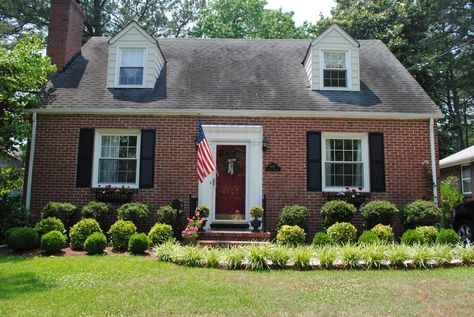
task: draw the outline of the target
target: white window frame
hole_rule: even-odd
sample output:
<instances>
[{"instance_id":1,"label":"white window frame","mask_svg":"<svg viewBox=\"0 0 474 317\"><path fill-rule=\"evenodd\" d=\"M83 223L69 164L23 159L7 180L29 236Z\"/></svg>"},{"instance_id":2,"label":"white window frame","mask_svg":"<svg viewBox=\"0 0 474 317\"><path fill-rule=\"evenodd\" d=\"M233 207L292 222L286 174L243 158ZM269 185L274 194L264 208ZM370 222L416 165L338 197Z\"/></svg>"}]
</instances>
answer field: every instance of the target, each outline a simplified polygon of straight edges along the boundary
<instances>
[{"instance_id":1,"label":"white window frame","mask_svg":"<svg viewBox=\"0 0 474 317\"><path fill-rule=\"evenodd\" d=\"M352 90L352 65L351 50L337 49L319 49L320 79L320 90L329 90L344 91L348 91ZM324 69L325 71L324 64L324 53L332 52L345 53L346 65L346 87L328 87L324 86Z\"/></svg>"},{"instance_id":2,"label":"white window frame","mask_svg":"<svg viewBox=\"0 0 474 317\"><path fill-rule=\"evenodd\" d=\"M326 186L326 172L325 174L326 166L326 144L327 140L334 139L350 139L361 140L361 151L363 167L363 187L362 192L370 192L369 164L368 139L368 133L352 133L330 132L322 132L321 135L321 153L322 171L321 175L322 179L322 192L337 192L346 191L346 186Z\"/></svg>"},{"instance_id":3,"label":"white window frame","mask_svg":"<svg viewBox=\"0 0 474 317\"><path fill-rule=\"evenodd\" d=\"M467 195L472 194L472 186L471 177L470 164L464 164L462 165L461 166L461 186L463 195ZM464 181L468 179L471 184L471 191L468 192L464 190ZM469 168L469 178L464 178L463 171L464 166Z\"/></svg>"},{"instance_id":4,"label":"white window frame","mask_svg":"<svg viewBox=\"0 0 474 317\"><path fill-rule=\"evenodd\" d=\"M125 88L145 88L146 86L147 70L147 64L148 48L139 46L140 47L134 47L129 46L125 47L117 47L117 51L116 56L117 56L116 69L116 74L115 79L116 87ZM143 64L143 77L142 84L140 85L133 85L129 84L125 85L124 84L120 84L120 73L122 54L123 50L127 50L128 49L139 50L143 50L144 57Z\"/></svg>"},{"instance_id":5,"label":"white window frame","mask_svg":"<svg viewBox=\"0 0 474 317\"><path fill-rule=\"evenodd\" d=\"M124 186L127 188L139 188L140 157L141 145L141 131L138 129L96 129L95 132L94 150L93 169L92 185L94 188L103 187L110 185L113 187L120 187ZM136 158L137 162L136 167L136 176L135 183L98 183L99 169L99 161L101 150L102 136L137 136L136 154Z\"/></svg>"}]
</instances>

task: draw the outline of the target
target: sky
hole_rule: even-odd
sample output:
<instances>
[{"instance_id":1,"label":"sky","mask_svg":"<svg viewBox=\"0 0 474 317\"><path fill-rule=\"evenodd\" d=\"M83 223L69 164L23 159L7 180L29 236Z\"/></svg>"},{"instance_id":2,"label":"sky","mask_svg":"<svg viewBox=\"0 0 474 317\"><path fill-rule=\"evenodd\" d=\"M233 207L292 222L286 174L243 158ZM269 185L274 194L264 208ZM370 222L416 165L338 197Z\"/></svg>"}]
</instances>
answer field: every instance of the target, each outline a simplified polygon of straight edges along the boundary
<instances>
[{"instance_id":1,"label":"sky","mask_svg":"<svg viewBox=\"0 0 474 317\"><path fill-rule=\"evenodd\" d=\"M313 23L319 20L319 15L321 11L324 16L328 16L332 7L335 6L335 2L332 0L267 0L268 4L267 4L266 8L271 9L277 9L282 8L282 11L286 12L291 11L295 13L293 18L298 26L302 24L305 20Z\"/></svg>"}]
</instances>

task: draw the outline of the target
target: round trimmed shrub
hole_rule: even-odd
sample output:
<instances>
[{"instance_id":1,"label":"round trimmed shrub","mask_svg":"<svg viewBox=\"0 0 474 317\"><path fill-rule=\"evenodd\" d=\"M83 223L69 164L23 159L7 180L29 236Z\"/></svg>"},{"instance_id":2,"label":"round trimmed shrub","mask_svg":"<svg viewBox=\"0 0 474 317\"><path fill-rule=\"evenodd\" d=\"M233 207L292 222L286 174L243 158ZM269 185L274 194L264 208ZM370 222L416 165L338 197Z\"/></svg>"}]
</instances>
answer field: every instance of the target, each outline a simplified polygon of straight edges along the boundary
<instances>
[{"instance_id":1,"label":"round trimmed shrub","mask_svg":"<svg viewBox=\"0 0 474 317\"><path fill-rule=\"evenodd\" d=\"M379 200L374 200L376 201L371 201L364 205L361 209L361 214L363 218L366 222L368 227L371 228L378 224L388 225L392 223L393 217L399 212L396 206L389 201Z\"/></svg>"},{"instance_id":2,"label":"round trimmed shrub","mask_svg":"<svg viewBox=\"0 0 474 317\"><path fill-rule=\"evenodd\" d=\"M84 250L89 254L101 254L107 246L107 239L105 235L101 232L96 232L87 237L87 238L84 243Z\"/></svg>"},{"instance_id":3,"label":"round trimmed shrub","mask_svg":"<svg viewBox=\"0 0 474 317\"><path fill-rule=\"evenodd\" d=\"M436 242L436 239L438 235L438 231L436 227L432 226L420 226L418 227L414 230L421 234L422 239L422 243L427 244L432 244Z\"/></svg>"},{"instance_id":4,"label":"round trimmed shrub","mask_svg":"<svg viewBox=\"0 0 474 317\"><path fill-rule=\"evenodd\" d=\"M131 253L136 254L142 254L146 252L148 250L149 246L149 240L148 236L144 233L135 233L130 237L129 241L128 248Z\"/></svg>"},{"instance_id":5,"label":"round trimmed shrub","mask_svg":"<svg viewBox=\"0 0 474 317\"><path fill-rule=\"evenodd\" d=\"M389 242L395 241L394 240L394 235L392 227L389 225L377 224L379 225L374 226L370 231L374 233L378 237L380 241Z\"/></svg>"},{"instance_id":6,"label":"round trimmed shrub","mask_svg":"<svg viewBox=\"0 0 474 317\"><path fill-rule=\"evenodd\" d=\"M77 208L76 206L70 203L58 202L48 202L46 206L42 209L42 218L54 217L60 219L63 223L68 224L69 222L74 216L76 212Z\"/></svg>"},{"instance_id":7,"label":"round trimmed shrub","mask_svg":"<svg viewBox=\"0 0 474 317\"><path fill-rule=\"evenodd\" d=\"M149 213L149 209L147 205L142 203L134 202L136 203L129 203L125 204L118 208L117 213L118 219L122 220L131 221L136 225L140 225L143 221L147 219Z\"/></svg>"},{"instance_id":8,"label":"round trimmed shrub","mask_svg":"<svg viewBox=\"0 0 474 317\"><path fill-rule=\"evenodd\" d=\"M252 217L257 219L258 218L262 218L264 213L264 208L258 205L255 205L250 208L249 212Z\"/></svg>"},{"instance_id":9,"label":"round trimmed shrub","mask_svg":"<svg viewBox=\"0 0 474 317\"><path fill-rule=\"evenodd\" d=\"M281 229L280 228L285 225L292 226L298 226L303 229L307 229L309 213L309 209L304 206L298 205L287 205L289 206L284 206L278 216L278 220L277 229Z\"/></svg>"},{"instance_id":10,"label":"round trimmed shrub","mask_svg":"<svg viewBox=\"0 0 474 317\"><path fill-rule=\"evenodd\" d=\"M422 242L422 238L421 234L413 229L410 229L405 231L401 238L401 243L404 244L408 245L421 244Z\"/></svg>"},{"instance_id":11,"label":"round trimmed shrub","mask_svg":"<svg viewBox=\"0 0 474 317\"><path fill-rule=\"evenodd\" d=\"M441 209L436 206L432 201L421 200L417 200L407 205L402 209L402 221L405 228L413 229L419 226L431 226L441 221L442 215Z\"/></svg>"},{"instance_id":12,"label":"round trimmed shrub","mask_svg":"<svg viewBox=\"0 0 474 317\"><path fill-rule=\"evenodd\" d=\"M111 226L108 232L111 240L112 247L117 250L126 250L128 247L129 240L132 235L137 232L137 228L132 221L118 220Z\"/></svg>"},{"instance_id":13,"label":"round trimmed shrub","mask_svg":"<svg viewBox=\"0 0 474 317\"><path fill-rule=\"evenodd\" d=\"M173 231L172 227L168 224L156 223L151 229L149 232L148 236L150 240L151 244L153 246L162 244L166 242L174 240Z\"/></svg>"},{"instance_id":14,"label":"round trimmed shrub","mask_svg":"<svg viewBox=\"0 0 474 317\"><path fill-rule=\"evenodd\" d=\"M323 219L323 223L326 228L338 222L342 223L351 221L356 211L357 210L355 206L345 201L339 200L334 200L326 202L321 209L321 214Z\"/></svg>"},{"instance_id":15,"label":"round trimmed shrub","mask_svg":"<svg viewBox=\"0 0 474 317\"><path fill-rule=\"evenodd\" d=\"M81 216L84 218L92 218L97 220L103 229L106 218L111 212L111 204L103 202L91 201L89 203L84 206L81 210Z\"/></svg>"},{"instance_id":16,"label":"round trimmed shrub","mask_svg":"<svg viewBox=\"0 0 474 317\"><path fill-rule=\"evenodd\" d=\"M51 253L55 253L66 247L67 243L64 233L58 230L53 230L44 234L41 238L41 249L42 249L47 252Z\"/></svg>"},{"instance_id":17,"label":"round trimmed shrub","mask_svg":"<svg viewBox=\"0 0 474 317\"><path fill-rule=\"evenodd\" d=\"M354 225L348 222L336 222L336 223L329 227L327 230L328 235L332 238L335 243L340 244L344 244L354 242L356 237L357 231L357 230Z\"/></svg>"},{"instance_id":18,"label":"round trimmed shrub","mask_svg":"<svg viewBox=\"0 0 474 317\"><path fill-rule=\"evenodd\" d=\"M296 225L291 226L289 225L283 225L278 231L276 238L277 243L283 245L292 246L296 246L301 245L305 243L306 235L306 234L302 228Z\"/></svg>"},{"instance_id":19,"label":"round trimmed shrub","mask_svg":"<svg viewBox=\"0 0 474 317\"><path fill-rule=\"evenodd\" d=\"M209 207L208 207L204 205L200 205L196 208L195 213L195 214L199 213L199 216L203 218L207 218L209 215L210 211Z\"/></svg>"},{"instance_id":20,"label":"round trimmed shrub","mask_svg":"<svg viewBox=\"0 0 474 317\"><path fill-rule=\"evenodd\" d=\"M177 212L171 206L167 205L166 205L161 207L156 211L157 217L157 222L162 223L168 224L174 227L177 221Z\"/></svg>"},{"instance_id":21,"label":"round trimmed shrub","mask_svg":"<svg viewBox=\"0 0 474 317\"><path fill-rule=\"evenodd\" d=\"M70 230L70 242L72 250L83 250L83 246L85 241L87 237L96 232L102 233L99 223L95 219L89 218L85 218L76 223Z\"/></svg>"},{"instance_id":22,"label":"round trimmed shrub","mask_svg":"<svg viewBox=\"0 0 474 317\"><path fill-rule=\"evenodd\" d=\"M333 242L332 238L326 233L322 232L319 232L314 235L312 243L315 246L322 246L331 245Z\"/></svg>"},{"instance_id":23,"label":"round trimmed shrub","mask_svg":"<svg viewBox=\"0 0 474 317\"><path fill-rule=\"evenodd\" d=\"M444 244L455 245L459 243L459 237L457 233L452 229L441 229L436 239L436 243L440 244Z\"/></svg>"},{"instance_id":24,"label":"round trimmed shrub","mask_svg":"<svg viewBox=\"0 0 474 317\"><path fill-rule=\"evenodd\" d=\"M368 244L375 244L380 242L380 240L379 238L374 232L365 230L365 232L364 230L360 236L359 235L358 242L359 244L363 243Z\"/></svg>"},{"instance_id":25,"label":"round trimmed shrub","mask_svg":"<svg viewBox=\"0 0 474 317\"><path fill-rule=\"evenodd\" d=\"M41 237L45 234L52 231L58 231L62 233L64 235L66 231L64 225L61 220L55 217L49 217L42 220L36 224L35 228L38 233L39 237Z\"/></svg>"},{"instance_id":26,"label":"round trimmed shrub","mask_svg":"<svg viewBox=\"0 0 474 317\"><path fill-rule=\"evenodd\" d=\"M38 245L38 235L37 231L33 228L29 227L18 227L10 229L8 232L7 241L8 246L14 251L25 251L35 249Z\"/></svg>"}]
</instances>

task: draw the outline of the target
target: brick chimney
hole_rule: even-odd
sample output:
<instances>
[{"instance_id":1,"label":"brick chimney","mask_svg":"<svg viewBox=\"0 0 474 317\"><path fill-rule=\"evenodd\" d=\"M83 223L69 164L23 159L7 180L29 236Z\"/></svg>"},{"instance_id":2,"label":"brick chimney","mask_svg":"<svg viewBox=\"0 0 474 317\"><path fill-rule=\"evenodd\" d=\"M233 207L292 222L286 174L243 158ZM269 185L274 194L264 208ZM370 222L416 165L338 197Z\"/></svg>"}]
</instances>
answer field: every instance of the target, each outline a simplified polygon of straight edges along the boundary
<instances>
[{"instance_id":1,"label":"brick chimney","mask_svg":"<svg viewBox=\"0 0 474 317\"><path fill-rule=\"evenodd\" d=\"M52 63L56 65L59 71L63 70L71 60L79 54L82 44L82 36L84 21L84 14L78 0L51 0L49 33L48 37L47 54L51 57Z\"/></svg>"}]
</instances>

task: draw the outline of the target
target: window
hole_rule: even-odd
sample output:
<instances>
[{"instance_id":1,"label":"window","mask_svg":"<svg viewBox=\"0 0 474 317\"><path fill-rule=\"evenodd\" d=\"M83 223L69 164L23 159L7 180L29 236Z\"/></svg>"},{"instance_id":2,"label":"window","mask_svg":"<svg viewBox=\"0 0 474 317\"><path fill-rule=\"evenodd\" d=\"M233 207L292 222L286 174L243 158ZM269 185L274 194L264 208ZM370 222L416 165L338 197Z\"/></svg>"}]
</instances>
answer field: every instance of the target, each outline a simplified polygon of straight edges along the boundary
<instances>
[{"instance_id":1,"label":"window","mask_svg":"<svg viewBox=\"0 0 474 317\"><path fill-rule=\"evenodd\" d=\"M330 191L337 191L344 190L348 187L353 188L357 188L362 187L364 191L368 191L368 162L367 135L361 134L324 133L322 145L323 190Z\"/></svg>"},{"instance_id":2,"label":"window","mask_svg":"<svg viewBox=\"0 0 474 317\"><path fill-rule=\"evenodd\" d=\"M323 87L340 87L344 88L347 87L347 73L346 56L346 52L331 51L323 52Z\"/></svg>"},{"instance_id":3,"label":"window","mask_svg":"<svg viewBox=\"0 0 474 317\"><path fill-rule=\"evenodd\" d=\"M471 178L470 165L462 165L461 168L461 175L462 193L465 194L470 194L472 193L471 182Z\"/></svg>"},{"instance_id":4,"label":"window","mask_svg":"<svg viewBox=\"0 0 474 317\"><path fill-rule=\"evenodd\" d=\"M120 49L120 56L119 85L135 85L139 86L143 85L144 77L144 63L145 49Z\"/></svg>"},{"instance_id":5,"label":"window","mask_svg":"<svg viewBox=\"0 0 474 317\"><path fill-rule=\"evenodd\" d=\"M96 131L95 143L95 153L93 182L94 186L106 186L104 185L138 187L140 142L140 132L133 130L130 131L126 130L118 131L120 130L102 130Z\"/></svg>"}]
</instances>

